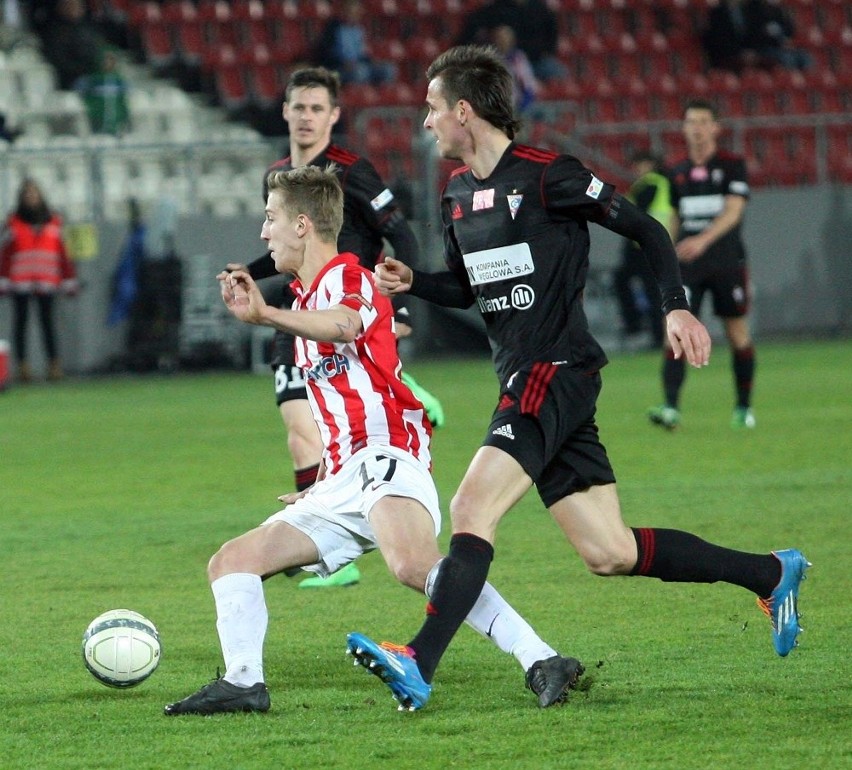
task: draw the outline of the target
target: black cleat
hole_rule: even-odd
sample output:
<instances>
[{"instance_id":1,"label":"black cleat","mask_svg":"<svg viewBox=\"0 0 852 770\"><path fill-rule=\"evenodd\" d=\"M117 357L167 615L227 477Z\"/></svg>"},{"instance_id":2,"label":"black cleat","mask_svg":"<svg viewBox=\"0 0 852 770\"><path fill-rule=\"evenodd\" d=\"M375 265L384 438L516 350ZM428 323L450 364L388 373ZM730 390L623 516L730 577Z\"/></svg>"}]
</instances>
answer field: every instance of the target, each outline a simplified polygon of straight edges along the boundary
<instances>
[{"instance_id":1,"label":"black cleat","mask_svg":"<svg viewBox=\"0 0 852 770\"><path fill-rule=\"evenodd\" d=\"M220 678L204 686L197 692L180 701L164 706L164 714L170 716L187 714L206 715L234 712L267 712L270 707L270 699L268 689L262 681L248 687L240 687Z\"/></svg>"},{"instance_id":2,"label":"black cleat","mask_svg":"<svg viewBox=\"0 0 852 770\"><path fill-rule=\"evenodd\" d=\"M569 690L574 689L585 670L583 665L577 659L562 657L558 655L536 662L527 670L525 679L527 688L533 691L538 696L540 708L546 708L555 704L561 704L568 698Z\"/></svg>"}]
</instances>

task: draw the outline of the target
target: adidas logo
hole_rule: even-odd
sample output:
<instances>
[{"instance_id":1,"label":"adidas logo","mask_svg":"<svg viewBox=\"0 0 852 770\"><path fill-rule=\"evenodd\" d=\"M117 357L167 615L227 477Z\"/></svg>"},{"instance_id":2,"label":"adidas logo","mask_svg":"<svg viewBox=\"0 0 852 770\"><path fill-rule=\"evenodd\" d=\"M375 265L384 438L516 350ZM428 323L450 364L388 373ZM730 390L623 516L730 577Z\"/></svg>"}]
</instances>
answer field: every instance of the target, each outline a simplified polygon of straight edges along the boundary
<instances>
[{"instance_id":1,"label":"adidas logo","mask_svg":"<svg viewBox=\"0 0 852 770\"><path fill-rule=\"evenodd\" d=\"M512 440L515 438L510 424L507 424L492 431L492 435L499 435Z\"/></svg>"}]
</instances>

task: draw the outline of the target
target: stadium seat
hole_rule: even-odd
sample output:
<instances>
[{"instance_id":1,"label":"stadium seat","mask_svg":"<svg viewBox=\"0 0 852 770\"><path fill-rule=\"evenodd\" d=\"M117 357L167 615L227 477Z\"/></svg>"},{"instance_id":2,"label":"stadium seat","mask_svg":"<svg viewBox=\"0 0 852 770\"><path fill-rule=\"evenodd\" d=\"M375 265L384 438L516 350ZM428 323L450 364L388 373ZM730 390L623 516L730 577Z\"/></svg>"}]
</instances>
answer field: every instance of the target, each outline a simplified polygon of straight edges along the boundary
<instances>
[{"instance_id":1,"label":"stadium seat","mask_svg":"<svg viewBox=\"0 0 852 770\"><path fill-rule=\"evenodd\" d=\"M190 0L168 0L161 5L161 16L164 21L170 24L179 24L190 21L196 21L198 17L196 5Z\"/></svg>"},{"instance_id":2,"label":"stadium seat","mask_svg":"<svg viewBox=\"0 0 852 770\"><path fill-rule=\"evenodd\" d=\"M216 93L222 105L230 111L235 111L247 105L249 101L250 94L246 83L244 70L242 66L222 66L216 69L213 75Z\"/></svg>"},{"instance_id":3,"label":"stadium seat","mask_svg":"<svg viewBox=\"0 0 852 770\"><path fill-rule=\"evenodd\" d=\"M224 24L232 21L231 4L226 0L198 0L197 7L198 18L208 24Z\"/></svg>"},{"instance_id":4,"label":"stadium seat","mask_svg":"<svg viewBox=\"0 0 852 770\"><path fill-rule=\"evenodd\" d=\"M231 12L234 19L240 22L250 22L269 21L266 8L267 4L261 0L231 0Z\"/></svg>"},{"instance_id":5,"label":"stadium seat","mask_svg":"<svg viewBox=\"0 0 852 770\"><path fill-rule=\"evenodd\" d=\"M277 65L273 63L255 64L248 71L248 75L252 100L260 106L272 106L281 101L283 94L283 86L279 78L279 70Z\"/></svg>"},{"instance_id":6,"label":"stadium seat","mask_svg":"<svg viewBox=\"0 0 852 770\"><path fill-rule=\"evenodd\" d=\"M177 56L171 35L172 28L164 21L150 21L140 25L140 39L146 61L154 67L163 67L172 63Z\"/></svg>"},{"instance_id":7,"label":"stadium seat","mask_svg":"<svg viewBox=\"0 0 852 770\"><path fill-rule=\"evenodd\" d=\"M748 69L743 72L740 78L740 90L739 97L735 92L729 96L731 100L738 103L742 114L746 116L769 116L778 114L778 107L776 98L777 92L777 86L772 76L768 71L759 69Z\"/></svg>"},{"instance_id":8,"label":"stadium seat","mask_svg":"<svg viewBox=\"0 0 852 770\"><path fill-rule=\"evenodd\" d=\"M269 20L265 18L254 18L243 21L240 25L240 38L243 47L251 48L257 46L265 46L271 48L275 47L277 44L276 38L277 26Z\"/></svg>"},{"instance_id":9,"label":"stadium seat","mask_svg":"<svg viewBox=\"0 0 852 770\"><path fill-rule=\"evenodd\" d=\"M132 27L139 29L143 29L146 25L162 21L162 14L161 5L153 0L143 0L140 2L135 2L130 5L129 14L129 21Z\"/></svg>"},{"instance_id":10,"label":"stadium seat","mask_svg":"<svg viewBox=\"0 0 852 770\"><path fill-rule=\"evenodd\" d=\"M196 20L182 20L175 23L176 44L181 60L189 66L199 66L207 47L202 21Z\"/></svg>"},{"instance_id":11,"label":"stadium seat","mask_svg":"<svg viewBox=\"0 0 852 770\"><path fill-rule=\"evenodd\" d=\"M826 127L828 176L830 181L846 184L852 183L852 128L848 125L833 125Z\"/></svg>"},{"instance_id":12,"label":"stadium seat","mask_svg":"<svg viewBox=\"0 0 852 770\"><path fill-rule=\"evenodd\" d=\"M356 110L368 107L372 107L381 106L381 96L377 88L373 86L365 84L355 84L344 86L341 91L341 102L347 110Z\"/></svg>"}]
</instances>

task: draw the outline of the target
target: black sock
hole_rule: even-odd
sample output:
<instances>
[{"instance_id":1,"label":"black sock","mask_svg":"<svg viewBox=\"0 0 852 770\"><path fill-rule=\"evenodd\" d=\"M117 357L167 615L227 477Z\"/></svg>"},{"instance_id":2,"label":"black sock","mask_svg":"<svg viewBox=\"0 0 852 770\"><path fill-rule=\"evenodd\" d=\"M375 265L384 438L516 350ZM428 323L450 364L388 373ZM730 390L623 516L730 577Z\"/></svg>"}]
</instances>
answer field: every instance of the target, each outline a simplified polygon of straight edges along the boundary
<instances>
[{"instance_id":1,"label":"black sock","mask_svg":"<svg viewBox=\"0 0 852 770\"><path fill-rule=\"evenodd\" d=\"M664 361L662 369L663 388L666 405L673 408L678 408L680 391L686 376L686 368L683 358L675 359L672 350L666 349L664 356Z\"/></svg>"},{"instance_id":2,"label":"black sock","mask_svg":"<svg viewBox=\"0 0 852 770\"><path fill-rule=\"evenodd\" d=\"M754 346L750 346L739 350L734 350L732 354L732 367L734 376L738 407L748 408L750 405L753 380L756 366Z\"/></svg>"},{"instance_id":3,"label":"black sock","mask_svg":"<svg viewBox=\"0 0 852 770\"><path fill-rule=\"evenodd\" d=\"M319 468L319 463L305 468L295 470L295 481L297 491L302 491L312 486L316 480Z\"/></svg>"},{"instance_id":4,"label":"black sock","mask_svg":"<svg viewBox=\"0 0 852 770\"><path fill-rule=\"evenodd\" d=\"M431 682L439 662L448 645L476 602L483 588L494 553L493 547L485 540L473 534L460 533L452 536L448 555L442 560L427 608L427 616L422 627L409 645L414 650L416 662L425 682Z\"/></svg>"},{"instance_id":5,"label":"black sock","mask_svg":"<svg viewBox=\"0 0 852 770\"><path fill-rule=\"evenodd\" d=\"M743 587L766 599L782 577L780 562L772 554L753 554L729 549L709 543L692 534L677 530L653 528L632 528L637 544L638 558L631 575L655 577L664 581L707 583L722 581Z\"/></svg>"}]
</instances>

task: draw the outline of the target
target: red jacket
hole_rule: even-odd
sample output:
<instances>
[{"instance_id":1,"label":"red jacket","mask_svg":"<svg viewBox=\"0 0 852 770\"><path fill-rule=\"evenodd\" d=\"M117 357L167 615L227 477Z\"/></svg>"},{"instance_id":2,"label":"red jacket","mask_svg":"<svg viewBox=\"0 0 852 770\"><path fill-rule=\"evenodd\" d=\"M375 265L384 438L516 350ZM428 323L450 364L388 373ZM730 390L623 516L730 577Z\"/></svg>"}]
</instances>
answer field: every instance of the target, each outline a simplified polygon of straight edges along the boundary
<instances>
[{"instance_id":1,"label":"red jacket","mask_svg":"<svg viewBox=\"0 0 852 770\"><path fill-rule=\"evenodd\" d=\"M12 214L7 221L0 253L0 291L13 291L19 293L53 293L60 289L69 292L75 291L77 287L75 267L68 255L62 236L62 220L56 214L44 225L35 226L22 220L17 214Z\"/></svg>"}]
</instances>

